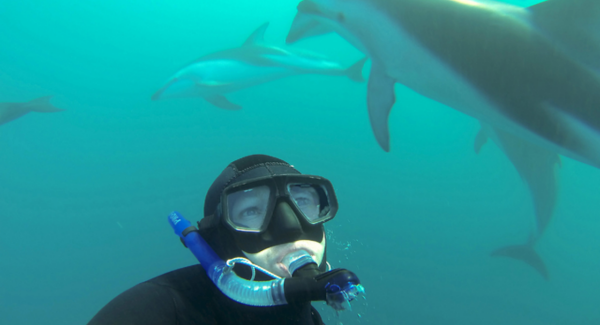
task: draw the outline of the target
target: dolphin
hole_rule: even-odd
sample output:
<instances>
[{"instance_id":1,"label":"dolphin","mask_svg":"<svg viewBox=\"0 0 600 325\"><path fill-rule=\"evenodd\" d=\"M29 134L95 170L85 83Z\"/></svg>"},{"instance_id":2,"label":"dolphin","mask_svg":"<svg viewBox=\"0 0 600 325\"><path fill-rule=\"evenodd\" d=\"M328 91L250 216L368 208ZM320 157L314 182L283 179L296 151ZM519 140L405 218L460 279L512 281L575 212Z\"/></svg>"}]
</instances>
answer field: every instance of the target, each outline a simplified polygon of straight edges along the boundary
<instances>
[{"instance_id":1,"label":"dolphin","mask_svg":"<svg viewBox=\"0 0 600 325\"><path fill-rule=\"evenodd\" d=\"M544 262L533 248L546 229L552 218L558 195L558 173L557 166L561 165L560 157L556 153L522 139L512 134L502 130L493 128L481 122L481 128L475 139L474 146L475 152L479 153L483 145L491 138L505 154L519 174L521 178L527 185L533 201L533 205L536 218L531 234L525 244L503 247L493 252L491 256L504 256L523 261L532 267L546 279L550 278Z\"/></svg>"},{"instance_id":2,"label":"dolphin","mask_svg":"<svg viewBox=\"0 0 600 325\"><path fill-rule=\"evenodd\" d=\"M348 68L343 68L339 64L312 53L279 47L265 43L264 35L269 23L265 23L252 33L241 47L226 50L206 55L198 59L177 72L165 85L152 96L152 100L177 97L202 97L210 103L220 108L232 110L241 109L241 106L230 102L223 94L293 75L304 74L344 75L355 81L364 81L362 74L362 68L367 59L363 58Z\"/></svg>"},{"instance_id":3,"label":"dolphin","mask_svg":"<svg viewBox=\"0 0 600 325\"><path fill-rule=\"evenodd\" d=\"M600 76L593 67L600 64L599 28L585 29L584 26L598 26L600 22L600 0L552 0L527 8L491 1L455 0L302 0L298 6L298 12L288 35L288 43L294 42L307 36L324 33L327 29L336 32L371 58L372 66L368 82L367 105L371 124L376 140L385 151L389 151L388 115L395 102L394 83L400 83L425 96L469 115L494 127L513 134L537 145L596 167L600 168ZM323 25L318 32L313 31L319 23ZM571 17L563 22L563 16ZM568 25L576 21L575 27Z\"/></svg>"},{"instance_id":4,"label":"dolphin","mask_svg":"<svg viewBox=\"0 0 600 325\"><path fill-rule=\"evenodd\" d=\"M550 0L535 5L531 10L531 19L532 23L565 52L572 56L581 63L586 65L596 73L600 73L600 7L597 1L593 0L587 0L569 1L569 3L560 4L555 0Z\"/></svg>"},{"instance_id":5,"label":"dolphin","mask_svg":"<svg viewBox=\"0 0 600 325\"><path fill-rule=\"evenodd\" d=\"M30 112L39 112L43 113L64 111L63 109L55 108L50 102L51 96L45 96L23 103L0 103L0 125L7 123L16 119Z\"/></svg>"}]
</instances>

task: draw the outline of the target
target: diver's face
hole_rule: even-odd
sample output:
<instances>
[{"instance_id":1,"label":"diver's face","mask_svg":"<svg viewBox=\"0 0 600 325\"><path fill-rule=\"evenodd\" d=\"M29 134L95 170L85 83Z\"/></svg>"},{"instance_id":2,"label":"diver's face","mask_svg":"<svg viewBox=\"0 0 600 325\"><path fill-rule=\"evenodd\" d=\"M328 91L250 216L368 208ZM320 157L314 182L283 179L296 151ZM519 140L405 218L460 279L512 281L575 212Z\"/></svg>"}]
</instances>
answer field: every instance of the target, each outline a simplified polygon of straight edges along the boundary
<instances>
[{"instance_id":1,"label":"diver's face","mask_svg":"<svg viewBox=\"0 0 600 325\"><path fill-rule=\"evenodd\" d=\"M258 184L254 187L228 192L226 197L228 225L236 229L233 233L238 247L242 250L246 257L256 264L281 277L290 277L289 266L284 263L285 257L300 250L305 250L319 265L323 261L325 238L323 227L319 221L321 209L321 202L317 189L321 186L301 183L287 183L284 189L280 188L276 191L272 186ZM285 194L276 198L274 191Z\"/></svg>"},{"instance_id":2,"label":"diver's face","mask_svg":"<svg viewBox=\"0 0 600 325\"><path fill-rule=\"evenodd\" d=\"M304 250L320 265L323 259L325 244L325 236L323 233L323 239L321 242L317 242L309 240L300 240L293 242L278 245L267 248L257 253L253 254L243 251L247 258L255 264L260 266L277 275L283 277L292 277L288 269L288 265L284 265L282 261L288 254L300 250Z\"/></svg>"}]
</instances>

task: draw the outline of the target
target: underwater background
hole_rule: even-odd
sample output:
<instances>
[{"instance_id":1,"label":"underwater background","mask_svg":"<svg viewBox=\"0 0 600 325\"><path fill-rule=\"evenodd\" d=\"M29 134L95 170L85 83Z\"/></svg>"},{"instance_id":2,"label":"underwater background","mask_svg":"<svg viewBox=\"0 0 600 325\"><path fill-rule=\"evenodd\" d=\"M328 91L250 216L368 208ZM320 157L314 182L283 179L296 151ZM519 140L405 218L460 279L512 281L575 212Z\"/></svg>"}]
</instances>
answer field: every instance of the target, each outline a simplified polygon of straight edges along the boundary
<instances>
[{"instance_id":1,"label":"underwater background","mask_svg":"<svg viewBox=\"0 0 600 325\"><path fill-rule=\"evenodd\" d=\"M560 198L552 221L536 248L549 268L550 280L546 280L523 262L489 256L498 247L526 242L534 222L533 207L525 184L497 146L488 144L477 156L472 145L480 125L476 120L396 85L397 102L390 117L391 153L382 151L372 135L365 103L366 84L339 77L301 74L230 94L228 99L245 107L239 111L221 110L198 98L151 101L151 97L176 70L201 55L241 45L255 28L269 20L266 41L283 44L299 1L277 0L249 1L25 0L0 2L0 102L24 102L44 95L53 95L52 103L65 112L46 114L32 113L0 127L0 324L25 325L85 324L112 298L136 284L175 269L197 263L169 228L165 217L175 209L191 220L200 220L207 188L227 164L245 155L260 153L276 156L296 166L303 173L320 175L332 180L341 206L336 218L327 224L329 263L357 272L366 289L366 298L354 303L354 310L338 316L325 304L316 304L327 324L472 324L583 325L600 324L600 199L600 170L564 157L560 171ZM309 49L349 66L363 55L335 34L302 41L293 47ZM524 7L536 1L512 1Z\"/></svg>"}]
</instances>

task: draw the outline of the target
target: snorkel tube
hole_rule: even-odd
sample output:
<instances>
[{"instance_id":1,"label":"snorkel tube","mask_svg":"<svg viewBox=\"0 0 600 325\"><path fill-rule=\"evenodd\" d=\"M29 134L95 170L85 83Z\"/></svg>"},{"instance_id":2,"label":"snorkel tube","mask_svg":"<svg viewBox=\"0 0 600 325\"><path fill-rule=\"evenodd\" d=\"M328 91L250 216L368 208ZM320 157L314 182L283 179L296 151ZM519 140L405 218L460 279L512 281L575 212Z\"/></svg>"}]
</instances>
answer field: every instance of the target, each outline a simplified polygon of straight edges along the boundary
<instances>
[{"instance_id":1,"label":"snorkel tube","mask_svg":"<svg viewBox=\"0 0 600 325\"><path fill-rule=\"evenodd\" d=\"M208 244L200 235L195 227L178 212L172 212L168 217L169 222L175 232L195 256L206 271L208 276L221 291L230 298L240 303L253 306L273 306L291 303L324 300L336 310L350 309L349 302L365 291L357 276L350 271L343 269L337 269L321 274L310 271L315 269L316 263L305 251L299 251L286 257L293 278L280 278L268 281L252 281L239 277L233 270L233 265L221 260ZM317 276L298 276L302 274L314 274Z\"/></svg>"}]
</instances>

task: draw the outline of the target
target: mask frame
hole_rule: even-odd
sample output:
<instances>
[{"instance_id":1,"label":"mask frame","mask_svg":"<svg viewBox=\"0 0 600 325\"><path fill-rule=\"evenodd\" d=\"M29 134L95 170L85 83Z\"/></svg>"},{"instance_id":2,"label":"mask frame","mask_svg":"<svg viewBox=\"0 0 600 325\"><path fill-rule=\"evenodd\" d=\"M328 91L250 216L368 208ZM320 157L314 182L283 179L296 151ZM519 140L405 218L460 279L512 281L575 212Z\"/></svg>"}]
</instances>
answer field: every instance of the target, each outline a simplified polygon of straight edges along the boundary
<instances>
[{"instance_id":1,"label":"mask frame","mask_svg":"<svg viewBox=\"0 0 600 325\"><path fill-rule=\"evenodd\" d=\"M273 218L275 207L282 202L286 202L296 215L308 224L313 226L321 224L334 218L338 209L338 204L334 189L330 181L322 177L313 175L291 174L279 174L242 181L231 184L224 189L221 195L221 199L217 209L217 213L224 225L234 232L253 233L264 233L268 230ZM229 207L229 201L232 194L251 189L258 188L262 186L266 186L270 189L269 194L268 201L265 207L265 213L260 227L251 228L242 226L234 221L230 214ZM310 186L315 189L319 199L319 213L317 217L312 219L306 215L293 198L290 192L290 185L297 186L297 185Z\"/></svg>"}]
</instances>

